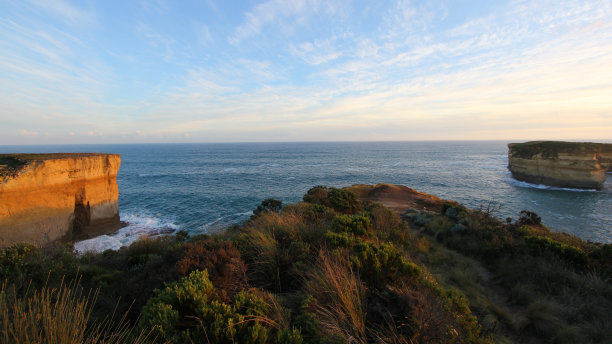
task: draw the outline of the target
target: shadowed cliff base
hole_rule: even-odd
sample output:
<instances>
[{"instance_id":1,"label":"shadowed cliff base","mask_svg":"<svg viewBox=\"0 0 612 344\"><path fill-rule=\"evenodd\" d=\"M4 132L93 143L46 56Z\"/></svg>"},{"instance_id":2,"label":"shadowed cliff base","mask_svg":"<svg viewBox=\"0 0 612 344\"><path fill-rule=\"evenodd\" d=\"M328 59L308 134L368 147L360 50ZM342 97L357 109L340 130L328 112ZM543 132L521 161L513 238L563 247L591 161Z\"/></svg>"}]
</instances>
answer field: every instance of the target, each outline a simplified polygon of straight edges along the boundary
<instances>
[{"instance_id":1,"label":"shadowed cliff base","mask_svg":"<svg viewBox=\"0 0 612 344\"><path fill-rule=\"evenodd\" d=\"M606 179L606 172L612 172L612 144L584 142L542 141L534 141L523 143L508 143L508 167L515 179L531 183L548 185L558 187L588 189L602 189Z\"/></svg>"}]
</instances>

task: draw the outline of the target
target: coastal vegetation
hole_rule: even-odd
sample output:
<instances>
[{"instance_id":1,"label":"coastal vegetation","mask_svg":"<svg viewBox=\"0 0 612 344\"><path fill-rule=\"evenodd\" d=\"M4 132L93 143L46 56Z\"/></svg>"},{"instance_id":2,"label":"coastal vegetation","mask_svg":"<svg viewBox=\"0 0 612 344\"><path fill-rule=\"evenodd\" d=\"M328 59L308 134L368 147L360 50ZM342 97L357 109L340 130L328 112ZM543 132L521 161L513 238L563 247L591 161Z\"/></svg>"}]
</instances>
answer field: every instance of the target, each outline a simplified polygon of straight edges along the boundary
<instances>
[{"instance_id":1,"label":"coastal vegetation","mask_svg":"<svg viewBox=\"0 0 612 344\"><path fill-rule=\"evenodd\" d=\"M0 279L4 281L0 294L1 342L6 343L27 343L33 338L42 343L328 343L604 343L612 337L612 245L585 242L577 237L548 230L537 214L524 210L514 219L497 219L495 206L470 209L454 202L430 199L398 213L377 202L359 197L363 189L341 189L318 186L308 191L303 202L285 205L274 199L264 200L248 221L212 235L190 235L182 230L171 236L143 239L119 250L76 255L70 245L39 247L20 243L0 251Z\"/></svg>"},{"instance_id":2,"label":"coastal vegetation","mask_svg":"<svg viewBox=\"0 0 612 344\"><path fill-rule=\"evenodd\" d=\"M612 144L587 142L548 141L531 141L527 142L510 144L513 156L520 158L529 159L536 155L540 155L544 158L557 158L560 152L565 153L595 152L608 153L612 153Z\"/></svg>"}]
</instances>

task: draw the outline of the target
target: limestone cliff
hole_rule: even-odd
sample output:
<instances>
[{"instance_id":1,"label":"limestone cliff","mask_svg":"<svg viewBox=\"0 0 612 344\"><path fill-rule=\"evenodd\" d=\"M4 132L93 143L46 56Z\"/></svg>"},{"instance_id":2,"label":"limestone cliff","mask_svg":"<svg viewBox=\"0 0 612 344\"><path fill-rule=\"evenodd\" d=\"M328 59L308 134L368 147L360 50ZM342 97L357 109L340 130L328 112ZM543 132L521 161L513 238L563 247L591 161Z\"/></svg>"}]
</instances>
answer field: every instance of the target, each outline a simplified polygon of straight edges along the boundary
<instances>
[{"instance_id":1,"label":"limestone cliff","mask_svg":"<svg viewBox=\"0 0 612 344\"><path fill-rule=\"evenodd\" d=\"M89 153L67 154L18 154L0 155L0 246L7 246L17 242L28 242L40 245L60 239L71 239L77 237L86 237L87 233L114 230L120 227L118 208L118 189L116 178L120 164L120 156L116 154L105 154Z\"/></svg>"},{"instance_id":2,"label":"limestone cliff","mask_svg":"<svg viewBox=\"0 0 612 344\"><path fill-rule=\"evenodd\" d=\"M533 141L524 143L512 143L508 145L509 168L515 179L532 183L571 188L601 189L606 179L606 172L612 171L612 144L581 142Z\"/></svg>"}]
</instances>

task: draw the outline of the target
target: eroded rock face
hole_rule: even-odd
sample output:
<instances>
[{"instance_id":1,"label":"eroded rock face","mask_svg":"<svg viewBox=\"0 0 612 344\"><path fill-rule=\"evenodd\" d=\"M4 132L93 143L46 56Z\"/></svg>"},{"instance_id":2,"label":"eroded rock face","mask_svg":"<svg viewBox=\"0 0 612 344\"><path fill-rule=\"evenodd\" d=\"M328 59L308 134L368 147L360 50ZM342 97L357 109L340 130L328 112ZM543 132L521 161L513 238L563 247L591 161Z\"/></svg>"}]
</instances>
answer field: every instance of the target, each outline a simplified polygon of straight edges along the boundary
<instances>
[{"instance_id":1,"label":"eroded rock face","mask_svg":"<svg viewBox=\"0 0 612 344\"><path fill-rule=\"evenodd\" d=\"M121 227L118 209L118 189L116 178L120 165L120 156L116 154L78 153L80 154L36 154L0 155L0 246L7 246L19 242L27 242L41 245L61 239L71 239L79 237L87 237L89 233L111 232Z\"/></svg>"},{"instance_id":2,"label":"eroded rock face","mask_svg":"<svg viewBox=\"0 0 612 344\"><path fill-rule=\"evenodd\" d=\"M508 145L509 168L515 179L532 183L561 187L591 189L601 189L606 179L606 172L612 171L612 144L564 142L550 141L535 141L523 143L512 143Z\"/></svg>"}]
</instances>

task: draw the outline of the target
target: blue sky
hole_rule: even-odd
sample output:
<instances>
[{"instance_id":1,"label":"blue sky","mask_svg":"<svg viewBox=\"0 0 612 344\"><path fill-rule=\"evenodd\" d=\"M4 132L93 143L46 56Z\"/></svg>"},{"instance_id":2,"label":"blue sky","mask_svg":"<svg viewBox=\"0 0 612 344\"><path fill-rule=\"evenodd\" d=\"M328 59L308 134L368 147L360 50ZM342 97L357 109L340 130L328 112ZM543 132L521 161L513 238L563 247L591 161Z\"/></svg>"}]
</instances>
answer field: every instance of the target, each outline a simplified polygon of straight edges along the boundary
<instances>
[{"instance_id":1,"label":"blue sky","mask_svg":"<svg viewBox=\"0 0 612 344\"><path fill-rule=\"evenodd\" d=\"M507 1L325 1L321 0L224 1L127 1L5 0L0 3L0 144L175 142L437 140L474 139L563 139L582 140L612 139L612 1L607 0Z\"/></svg>"}]
</instances>

